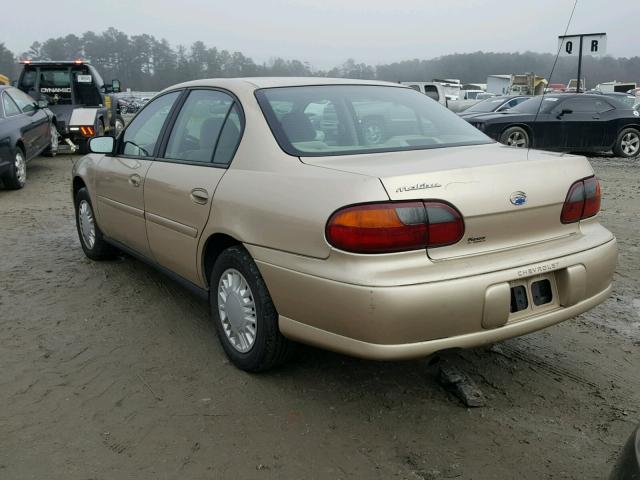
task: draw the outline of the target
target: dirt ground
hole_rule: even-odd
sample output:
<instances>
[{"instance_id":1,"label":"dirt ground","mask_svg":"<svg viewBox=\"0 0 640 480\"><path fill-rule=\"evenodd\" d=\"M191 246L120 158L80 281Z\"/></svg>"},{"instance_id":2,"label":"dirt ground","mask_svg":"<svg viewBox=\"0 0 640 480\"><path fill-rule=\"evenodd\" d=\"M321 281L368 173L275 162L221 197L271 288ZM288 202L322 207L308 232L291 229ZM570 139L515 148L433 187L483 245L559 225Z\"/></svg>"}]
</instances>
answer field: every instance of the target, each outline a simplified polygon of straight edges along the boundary
<instances>
[{"instance_id":1,"label":"dirt ground","mask_svg":"<svg viewBox=\"0 0 640 480\"><path fill-rule=\"evenodd\" d=\"M257 376L241 372L227 362L209 319L207 305L144 264L127 256L116 262L95 263L84 257L77 238L69 190L71 157L39 158L29 164L27 186L21 191L0 190L0 479L321 479L441 479L605 479L618 452L640 416L640 163L612 158L591 159L604 189L602 222L618 236L621 253L612 297L604 304L574 320L494 347L450 354L480 386L489 401L486 407L468 409L437 383L438 367L427 360L393 363L363 361L304 347L294 361L274 372Z\"/></svg>"}]
</instances>

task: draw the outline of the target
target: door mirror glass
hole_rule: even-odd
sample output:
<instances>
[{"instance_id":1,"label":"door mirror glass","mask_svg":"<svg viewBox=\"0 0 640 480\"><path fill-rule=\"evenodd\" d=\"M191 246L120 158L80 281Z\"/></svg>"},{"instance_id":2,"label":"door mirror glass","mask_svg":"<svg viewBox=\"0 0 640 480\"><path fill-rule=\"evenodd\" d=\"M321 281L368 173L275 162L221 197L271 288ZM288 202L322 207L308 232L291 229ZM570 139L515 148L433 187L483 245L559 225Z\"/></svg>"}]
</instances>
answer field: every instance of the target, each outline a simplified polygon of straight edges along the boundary
<instances>
[{"instance_id":1,"label":"door mirror glass","mask_svg":"<svg viewBox=\"0 0 640 480\"><path fill-rule=\"evenodd\" d=\"M121 88L120 81L116 79L113 79L112 81L111 90L113 93L117 93L121 92Z\"/></svg>"},{"instance_id":2,"label":"door mirror glass","mask_svg":"<svg viewBox=\"0 0 640 480\"><path fill-rule=\"evenodd\" d=\"M108 136L103 136L101 137L95 137L90 139L89 144L90 151L93 153L100 153L105 154L112 153L114 149L115 141L114 137Z\"/></svg>"},{"instance_id":3,"label":"door mirror glass","mask_svg":"<svg viewBox=\"0 0 640 480\"><path fill-rule=\"evenodd\" d=\"M48 102L46 100L42 99L41 99L37 101L37 105L39 109L43 109L47 107L48 106Z\"/></svg>"}]
</instances>

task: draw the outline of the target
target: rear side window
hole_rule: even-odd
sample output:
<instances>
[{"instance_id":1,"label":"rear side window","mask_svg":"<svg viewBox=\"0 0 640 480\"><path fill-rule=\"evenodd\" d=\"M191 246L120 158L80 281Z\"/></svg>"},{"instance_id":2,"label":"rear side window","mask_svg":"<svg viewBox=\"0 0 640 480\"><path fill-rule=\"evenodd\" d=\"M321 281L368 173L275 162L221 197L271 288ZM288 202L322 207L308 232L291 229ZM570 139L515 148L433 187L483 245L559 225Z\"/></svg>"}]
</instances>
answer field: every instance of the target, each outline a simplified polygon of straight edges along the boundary
<instances>
[{"instance_id":1,"label":"rear side window","mask_svg":"<svg viewBox=\"0 0 640 480\"><path fill-rule=\"evenodd\" d=\"M214 164L228 165L232 160L238 145L240 141L242 129L242 120L240 111L236 103L234 104L226 120L217 144L214 157Z\"/></svg>"},{"instance_id":2,"label":"rear side window","mask_svg":"<svg viewBox=\"0 0 640 480\"><path fill-rule=\"evenodd\" d=\"M210 163L213 159L215 149L231 108L234 101L231 96L223 92L211 90L195 90L190 93L179 114L171 133L165 152L164 157L170 159L194 162Z\"/></svg>"},{"instance_id":3,"label":"rear side window","mask_svg":"<svg viewBox=\"0 0 640 480\"><path fill-rule=\"evenodd\" d=\"M6 92L2 94L2 100L5 116L8 117L20 114L20 110L16 104Z\"/></svg>"},{"instance_id":4,"label":"rear side window","mask_svg":"<svg viewBox=\"0 0 640 480\"><path fill-rule=\"evenodd\" d=\"M128 156L141 157L146 157L153 156L156 145L160 134L173 105L182 92L176 91L158 97L150 102L133 120L124 132L121 142L118 149L118 153Z\"/></svg>"}]
</instances>

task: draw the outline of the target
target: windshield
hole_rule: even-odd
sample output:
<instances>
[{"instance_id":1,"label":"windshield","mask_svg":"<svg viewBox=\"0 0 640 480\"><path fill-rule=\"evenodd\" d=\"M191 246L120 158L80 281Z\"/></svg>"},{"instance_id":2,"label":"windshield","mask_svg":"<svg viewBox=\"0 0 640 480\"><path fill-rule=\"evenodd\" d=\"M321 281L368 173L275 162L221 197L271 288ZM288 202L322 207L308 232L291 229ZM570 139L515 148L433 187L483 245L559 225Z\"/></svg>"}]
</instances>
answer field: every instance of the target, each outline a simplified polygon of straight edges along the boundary
<instances>
[{"instance_id":1,"label":"windshield","mask_svg":"<svg viewBox=\"0 0 640 480\"><path fill-rule=\"evenodd\" d=\"M509 112L532 114L536 114L539 108L539 113L548 113L557 103L560 99L559 97L539 96L527 100L510 109Z\"/></svg>"},{"instance_id":2,"label":"windshield","mask_svg":"<svg viewBox=\"0 0 640 480\"><path fill-rule=\"evenodd\" d=\"M489 98L478 103L465 110L465 112L471 112L486 113L494 111L507 101L503 98Z\"/></svg>"},{"instance_id":3,"label":"windshield","mask_svg":"<svg viewBox=\"0 0 640 480\"><path fill-rule=\"evenodd\" d=\"M431 99L409 88L360 85L330 85L262 89L256 92L259 103L280 146L289 154L299 156L341 155L362 153L409 150L492 143L491 139L447 109Z\"/></svg>"}]
</instances>

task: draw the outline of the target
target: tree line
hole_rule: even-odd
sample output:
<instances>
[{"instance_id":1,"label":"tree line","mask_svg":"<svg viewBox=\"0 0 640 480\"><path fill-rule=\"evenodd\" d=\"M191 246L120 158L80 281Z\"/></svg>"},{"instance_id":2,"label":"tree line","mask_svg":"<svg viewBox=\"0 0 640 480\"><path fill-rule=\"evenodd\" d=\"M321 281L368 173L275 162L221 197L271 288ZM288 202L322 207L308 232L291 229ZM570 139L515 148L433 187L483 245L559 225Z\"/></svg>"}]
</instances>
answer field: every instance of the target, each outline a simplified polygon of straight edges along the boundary
<instances>
[{"instance_id":1,"label":"tree line","mask_svg":"<svg viewBox=\"0 0 640 480\"><path fill-rule=\"evenodd\" d=\"M112 27L101 33L89 31L79 36L74 34L34 42L27 52L13 53L0 42L0 72L14 79L19 73L18 59L45 60L70 60L80 58L86 59L96 66L106 81L117 77L123 86L136 90L156 91L178 82L202 78L256 76L320 76L384 80L393 82L408 81L429 81L435 78L456 78L468 83L485 83L488 75L533 72L548 79L555 59L555 54L530 52L510 53L479 52L446 55L432 59L415 59L373 66L350 59L330 70L319 70L299 60L276 57L267 62L259 63L241 53L210 47L198 40L189 47L182 45L173 48L166 39L158 39L152 35L144 34L130 36ZM605 81L640 81L640 56L629 58L608 57L596 58L586 57L583 63L583 75L590 87ZM576 61L560 57L550 82L565 83L576 76Z\"/></svg>"}]
</instances>

